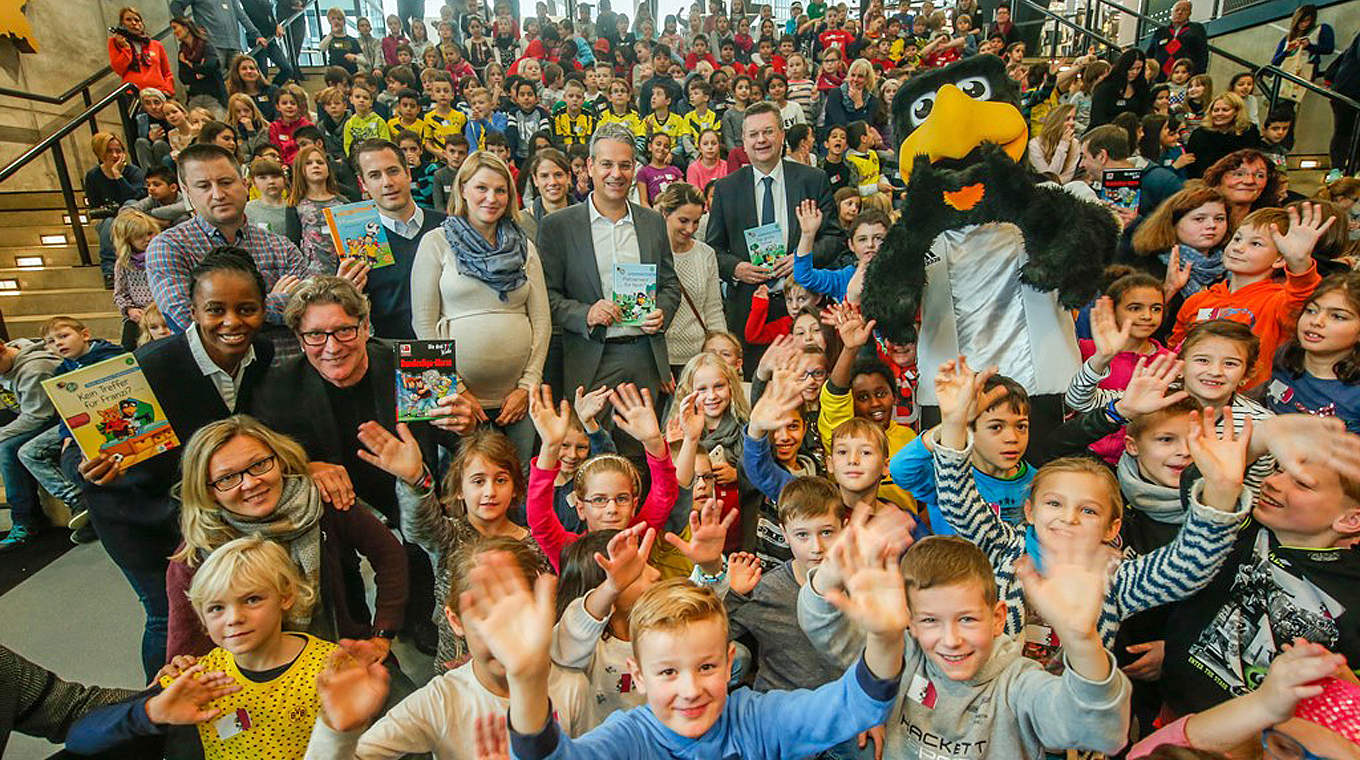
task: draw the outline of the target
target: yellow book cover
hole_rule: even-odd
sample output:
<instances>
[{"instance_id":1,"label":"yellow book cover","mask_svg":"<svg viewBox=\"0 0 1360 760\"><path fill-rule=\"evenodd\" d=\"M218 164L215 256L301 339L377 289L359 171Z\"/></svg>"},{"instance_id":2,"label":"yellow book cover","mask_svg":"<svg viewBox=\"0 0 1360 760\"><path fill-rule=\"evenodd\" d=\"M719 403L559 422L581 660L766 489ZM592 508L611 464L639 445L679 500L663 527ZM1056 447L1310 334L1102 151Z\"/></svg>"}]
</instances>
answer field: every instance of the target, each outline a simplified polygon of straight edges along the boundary
<instances>
[{"instance_id":1,"label":"yellow book cover","mask_svg":"<svg viewBox=\"0 0 1360 760\"><path fill-rule=\"evenodd\" d=\"M112 456L121 470L181 445L133 354L123 354L43 381L42 386L87 460L102 454Z\"/></svg>"}]
</instances>

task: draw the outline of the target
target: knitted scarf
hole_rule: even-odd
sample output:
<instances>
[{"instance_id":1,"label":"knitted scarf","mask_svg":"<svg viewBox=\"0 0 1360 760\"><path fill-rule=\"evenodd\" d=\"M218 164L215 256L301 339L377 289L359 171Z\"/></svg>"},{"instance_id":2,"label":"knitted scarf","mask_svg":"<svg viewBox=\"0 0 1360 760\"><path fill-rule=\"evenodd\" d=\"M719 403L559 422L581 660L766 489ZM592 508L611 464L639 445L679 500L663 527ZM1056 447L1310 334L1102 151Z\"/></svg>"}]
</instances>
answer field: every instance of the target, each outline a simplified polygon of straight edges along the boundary
<instances>
[{"instance_id":1,"label":"knitted scarf","mask_svg":"<svg viewBox=\"0 0 1360 760\"><path fill-rule=\"evenodd\" d=\"M1121 489L1129 504L1133 508L1157 522L1168 524L1185 524L1186 512L1182 505L1178 489L1164 486L1147 481L1138 470L1137 462L1135 458L1126 453L1121 456L1116 468L1117 476Z\"/></svg>"},{"instance_id":2,"label":"knitted scarf","mask_svg":"<svg viewBox=\"0 0 1360 760\"><path fill-rule=\"evenodd\" d=\"M466 218L458 215L449 215L442 224L443 235L453 252L458 272L462 275L477 279L496 291L501 301L507 301L509 293L523 286L527 281L525 270L527 246L518 226L508 218L503 217L497 226L495 247L489 244L483 236L472 227Z\"/></svg>"},{"instance_id":3,"label":"knitted scarf","mask_svg":"<svg viewBox=\"0 0 1360 760\"><path fill-rule=\"evenodd\" d=\"M706 431L700 441L700 447L705 451L710 451L717 445L722 445L726 462L740 469L742 460L744 445L743 426L732 413L728 413L722 417L717 427L710 431Z\"/></svg>"},{"instance_id":4,"label":"knitted scarf","mask_svg":"<svg viewBox=\"0 0 1360 760\"><path fill-rule=\"evenodd\" d=\"M279 501L272 513L263 517L247 517L220 508L218 512L219 519L242 535L256 535L285 546L294 562L300 567L309 583L320 593L321 533L319 523L324 507L318 490L307 478L300 476L285 476ZM302 619L295 616L294 621L305 628L311 619Z\"/></svg>"},{"instance_id":5,"label":"knitted scarf","mask_svg":"<svg viewBox=\"0 0 1360 760\"><path fill-rule=\"evenodd\" d=\"M1220 250L1216 249L1206 254L1186 245L1178 244L1179 259L1182 266L1188 262L1192 265L1189 281L1182 287L1180 294L1185 298L1207 288L1223 279L1225 271ZM1170 250L1159 254L1159 259L1165 264L1170 265Z\"/></svg>"}]
</instances>

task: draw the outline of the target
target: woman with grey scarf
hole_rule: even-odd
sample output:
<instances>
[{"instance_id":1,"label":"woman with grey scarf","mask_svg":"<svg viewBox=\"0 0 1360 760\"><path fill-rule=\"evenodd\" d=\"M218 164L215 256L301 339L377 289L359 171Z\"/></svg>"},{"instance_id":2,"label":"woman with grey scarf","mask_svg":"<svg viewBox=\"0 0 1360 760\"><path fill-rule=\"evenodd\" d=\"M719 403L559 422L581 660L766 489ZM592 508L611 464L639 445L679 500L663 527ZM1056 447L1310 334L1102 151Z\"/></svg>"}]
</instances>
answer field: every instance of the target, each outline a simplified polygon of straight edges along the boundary
<instances>
[{"instance_id":1,"label":"woman with grey scarf","mask_svg":"<svg viewBox=\"0 0 1360 760\"><path fill-rule=\"evenodd\" d=\"M411 274L412 327L419 339L455 340L460 394L471 402L480 421L501 430L513 441L522 462L530 461L535 431L527 416L529 393L541 383L552 327L542 267L533 242L522 232L514 183L506 163L488 151L477 151L464 161L454 181L451 212L440 228L427 233L418 246Z\"/></svg>"},{"instance_id":2,"label":"woman with grey scarf","mask_svg":"<svg viewBox=\"0 0 1360 760\"><path fill-rule=\"evenodd\" d=\"M368 639L386 659L394 631L401 628L408 596L408 567L404 549L372 509L360 502L344 512L324 502L310 475L307 457L299 443L247 415L237 415L203 426L184 446L182 480L175 492L181 502L180 521L183 542L171 558L166 580L170 604L167 660L181 654L201 656L213 648L185 594L203 560L218 547L235 538L255 534L284 545L302 573L318 592L318 603L307 620L295 621L303 630L325 640ZM415 510L422 501L434 499L433 481L409 432L399 425L399 440L360 429L360 440L373 451L360 452L365 461L397 477L400 510ZM361 601L365 590L351 587L344 560L355 552L367 558L374 571L377 590L373 620Z\"/></svg>"}]
</instances>

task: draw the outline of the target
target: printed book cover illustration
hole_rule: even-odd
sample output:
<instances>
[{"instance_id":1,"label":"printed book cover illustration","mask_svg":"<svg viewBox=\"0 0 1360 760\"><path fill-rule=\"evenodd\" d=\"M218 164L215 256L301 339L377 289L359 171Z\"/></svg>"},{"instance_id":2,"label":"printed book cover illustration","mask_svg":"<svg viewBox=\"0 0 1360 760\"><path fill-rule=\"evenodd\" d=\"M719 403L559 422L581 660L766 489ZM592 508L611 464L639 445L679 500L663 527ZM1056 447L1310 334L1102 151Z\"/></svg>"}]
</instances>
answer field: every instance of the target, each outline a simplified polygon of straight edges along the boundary
<instances>
[{"instance_id":1,"label":"printed book cover illustration","mask_svg":"<svg viewBox=\"0 0 1360 760\"><path fill-rule=\"evenodd\" d=\"M341 260L358 259L365 261L373 268L380 268L396 263L384 228L380 222L376 205L373 201L362 201L323 209L335 247Z\"/></svg>"},{"instance_id":2,"label":"printed book cover illustration","mask_svg":"<svg viewBox=\"0 0 1360 760\"><path fill-rule=\"evenodd\" d=\"M451 340L396 341L396 391L397 421L408 422L434 419L433 412L439 401L458 392L458 381L455 371L455 342Z\"/></svg>"},{"instance_id":3,"label":"printed book cover illustration","mask_svg":"<svg viewBox=\"0 0 1360 760\"><path fill-rule=\"evenodd\" d=\"M42 385L62 420L71 432L86 459L92 459L102 454L111 456L121 471L181 444L149 385L135 357L130 354L124 354L43 381Z\"/></svg>"},{"instance_id":4,"label":"printed book cover illustration","mask_svg":"<svg viewBox=\"0 0 1360 760\"><path fill-rule=\"evenodd\" d=\"M612 298L622 313L622 319L616 324L628 326L641 325L647 315L656 309L657 269L655 264L625 264L615 264L614 283Z\"/></svg>"},{"instance_id":5,"label":"printed book cover illustration","mask_svg":"<svg viewBox=\"0 0 1360 760\"><path fill-rule=\"evenodd\" d=\"M1100 198L1116 208L1135 211L1139 208L1141 192L1141 170L1134 168L1104 169L1102 176Z\"/></svg>"},{"instance_id":6,"label":"printed book cover illustration","mask_svg":"<svg viewBox=\"0 0 1360 760\"><path fill-rule=\"evenodd\" d=\"M745 229L743 233L748 250L750 262L757 266L770 266L776 260L786 255L786 242L782 232L776 222L764 225Z\"/></svg>"}]
</instances>

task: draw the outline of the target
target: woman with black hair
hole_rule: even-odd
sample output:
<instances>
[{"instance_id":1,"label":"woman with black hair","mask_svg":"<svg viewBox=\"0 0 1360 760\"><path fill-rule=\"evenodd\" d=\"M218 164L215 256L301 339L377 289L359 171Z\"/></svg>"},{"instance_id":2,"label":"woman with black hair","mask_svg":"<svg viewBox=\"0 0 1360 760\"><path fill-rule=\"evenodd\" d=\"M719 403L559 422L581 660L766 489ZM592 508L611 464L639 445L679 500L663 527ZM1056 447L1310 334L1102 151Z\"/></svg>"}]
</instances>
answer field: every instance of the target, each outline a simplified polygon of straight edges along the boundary
<instances>
[{"instance_id":1,"label":"woman with black hair","mask_svg":"<svg viewBox=\"0 0 1360 760\"><path fill-rule=\"evenodd\" d=\"M191 323L186 331L141 347L134 354L180 443L184 443L202 426L248 408L253 394L263 381L274 354L270 341L257 335L265 321L266 282L248 253L236 247L215 247L190 273ZM165 584L168 558L180 543L179 508L169 491L179 481L182 446L173 448L122 472L113 458L103 455L83 461L78 447L71 446L63 453L63 468L78 473L93 525L105 548L135 590L147 617L140 650L145 671L150 678L165 662L169 607Z\"/></svg>"},{"instance_id":2,"label":"woman with black hair","mask_svg":"<svg viewBox=\"0 0 1360 760\"><path fill-rule=\"evenodd\" d=\"M1305 4L1298 7L1293 14L1288 32L1278 43L1270 64L1304 80L1312 81L1322 56L1335 52L1335 34L1331 25L1318 22L1318 7L1312 4ZM1301 100L1306 91L1303 86L1286 80L1280 83L1279 97L1296 103Z\"/></svg>"},{"instance_id":3,"label":"woman with black hair","mask_svg":"<svg viewBox=\"0 0 1360 760\"><path fill-rule=\"evenodd\" d=\"M1141 117L1150 111L1151 102L1150 89L1143 71L1146 61L1146 54L1135 48L1128 48L1122 53L1109 73L1095 88L1092 94L1090 128L1110 123L1118 114L1127 111Z\"/></svg>"},{"instance_id":4,"label":"woman with black hair","mask_svg":"<svg viewBox=\"0 0 1360 760\"><path fill-rule=\"evenodd\" d=\"M170 27L179 44L178 69L179 78L186 85L186 95L191 106L203 105L200 101L204 98L211 98L219 107L226 107L226 91L221 61L216 49L207 39L203 29L190 19L178 16L171 19Z\"/></svg>"}]
</instances>

